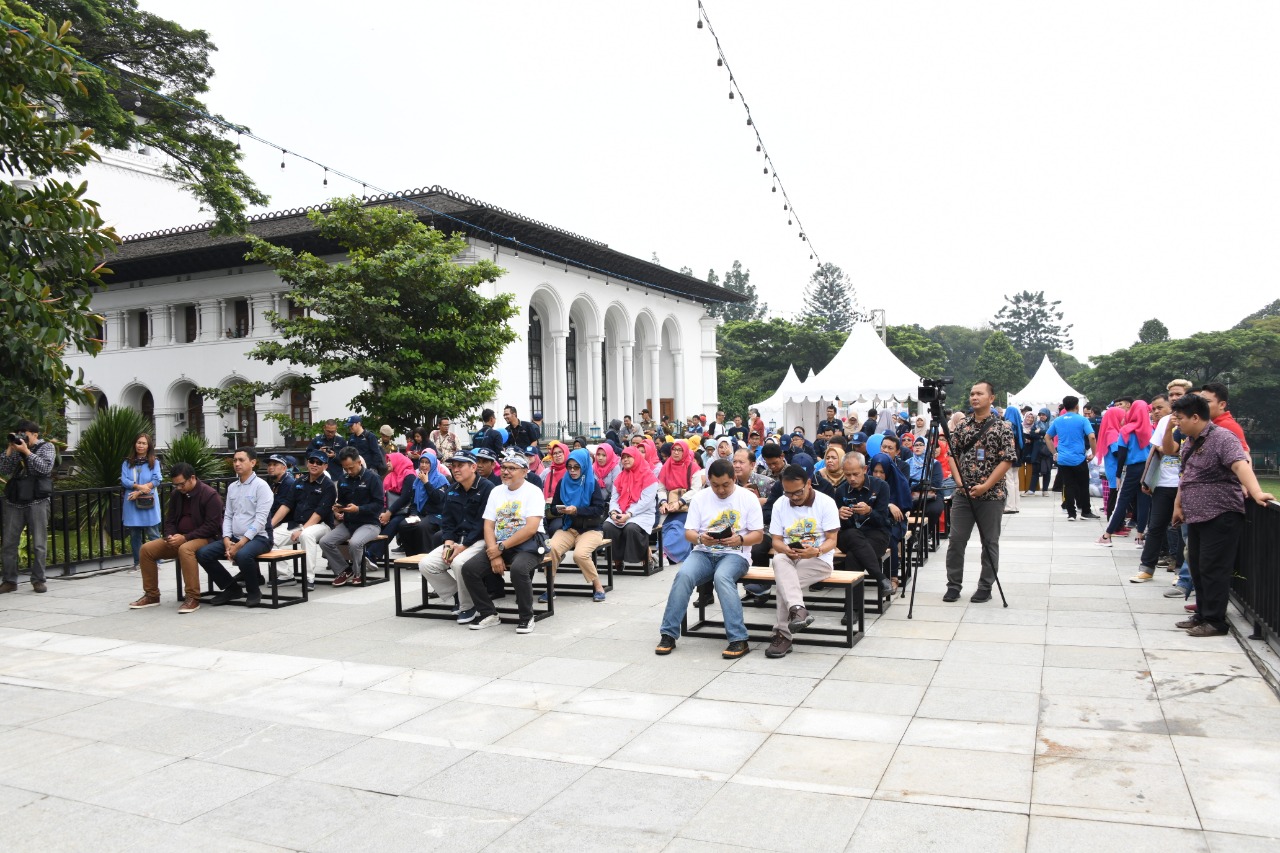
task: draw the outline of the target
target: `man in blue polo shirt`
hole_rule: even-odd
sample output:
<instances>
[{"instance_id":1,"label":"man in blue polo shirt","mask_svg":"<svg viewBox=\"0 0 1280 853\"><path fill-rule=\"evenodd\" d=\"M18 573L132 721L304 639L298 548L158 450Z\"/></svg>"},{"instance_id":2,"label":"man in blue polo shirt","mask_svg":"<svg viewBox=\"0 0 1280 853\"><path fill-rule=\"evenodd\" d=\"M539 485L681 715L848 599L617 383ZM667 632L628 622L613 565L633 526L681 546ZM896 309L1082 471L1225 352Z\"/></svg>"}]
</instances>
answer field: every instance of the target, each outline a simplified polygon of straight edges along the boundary
<instances>
[{"instance_id":1,"label":"man in blue polo shirt","mask_svg":"<svg viewBox=\"0 0 1280 853\"><path fill-rule=\"evenodd\" d=\"M1082 518L1100 518L1091 511L1090 502L1088 460L1093 457L1096 440L1093 428L1087 419L1078 413L1079 399L1072 394L1063 398L1064 413L1052 422L1045 434L1045 443L1059 467L1064 490L1064 503L1068 511L1069 521L1076 521L1077 506Z\"/></svg>"}]
</instances>

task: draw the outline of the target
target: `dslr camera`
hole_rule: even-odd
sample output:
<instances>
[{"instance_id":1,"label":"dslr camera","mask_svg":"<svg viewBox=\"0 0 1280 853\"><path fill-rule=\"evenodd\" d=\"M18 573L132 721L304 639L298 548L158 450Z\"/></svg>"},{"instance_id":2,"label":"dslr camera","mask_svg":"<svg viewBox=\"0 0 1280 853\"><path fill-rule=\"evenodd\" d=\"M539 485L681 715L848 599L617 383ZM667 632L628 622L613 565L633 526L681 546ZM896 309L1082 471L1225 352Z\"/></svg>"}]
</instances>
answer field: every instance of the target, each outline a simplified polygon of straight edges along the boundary
<instances>
[{"instance_id":1,"label":"dslr camera","mask_svg":"<svg viewBox=\"0 0 1280 853\"><path fill-rule=\"evenodd\" d=\"M954 378L950 376L944 376L937 378L922 378L921 383L917 390L917 398L920 403L944 403L947 398L946 386L954 382Z\"/></svg>"},{"instance_id":2,"label":"dslr camera","mask_svg":"<svg viewBox=\"0 0 1280 853\"><path fill-rule=\"evenodd\" d=\"M26 443L25 437L12 432L7 435L9 444L16 445L25 445Z\"/></svg>"}]
</instances>

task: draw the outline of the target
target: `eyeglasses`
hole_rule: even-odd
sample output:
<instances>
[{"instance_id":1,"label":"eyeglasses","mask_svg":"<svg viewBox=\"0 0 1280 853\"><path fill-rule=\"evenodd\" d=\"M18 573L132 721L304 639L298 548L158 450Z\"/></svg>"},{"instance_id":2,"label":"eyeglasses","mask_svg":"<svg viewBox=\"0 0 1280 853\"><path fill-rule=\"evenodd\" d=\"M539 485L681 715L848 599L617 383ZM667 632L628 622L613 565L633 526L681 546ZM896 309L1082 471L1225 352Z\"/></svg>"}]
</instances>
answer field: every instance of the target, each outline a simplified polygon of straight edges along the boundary
<instances>
[{"instance_id":1,"label":"eyeglasses","mask_svg":"<svg viewBox=\"0 0 1280 853\"><path fill-rule=\"evenodd\" d=\"M576 463L568 463L565 467L569 470L581 470L581 466Z\"/></svg>"},{"instance_id":2,"label":"eyeglasses","mask_svg":"<svg viewBox=\"0 0 1280 853\"><path fill-rule=\"evenodd\" d=\"M802 497L806 492L806 487L802 487L798 490L783 490L784 495L790 498L795 498Z\"/></svg>"}]
</instances>

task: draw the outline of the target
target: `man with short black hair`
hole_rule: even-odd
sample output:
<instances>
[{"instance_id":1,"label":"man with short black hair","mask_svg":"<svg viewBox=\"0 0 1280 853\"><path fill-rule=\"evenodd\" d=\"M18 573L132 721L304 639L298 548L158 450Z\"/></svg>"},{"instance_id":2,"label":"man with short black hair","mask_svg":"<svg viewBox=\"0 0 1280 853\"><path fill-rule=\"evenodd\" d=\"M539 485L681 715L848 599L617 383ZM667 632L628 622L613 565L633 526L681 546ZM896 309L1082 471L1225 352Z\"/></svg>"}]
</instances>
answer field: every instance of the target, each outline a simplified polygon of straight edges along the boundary
<instances>
[{"instance_id":1,"label":"man with short black hair","mask_svg":"<svg viewBox=\"0 0 1280 853\"><path fill-rule=\"evenodd\" d=\"M1242 428L1228 410L1229 390L1226 385L1216 382L1211 382L1203 385L1196 393L1208 402L1213 425L1229 430L1238 439L1246 456L1250 453L1250 448Z\"/></svg>"},{"instance_id":2,"label":"man with short black hair","mask_svg":"<svg viewBox=\"0 0 1280 853\"><path fill-rule=\"evenodd\" d=\"M346 420L349 436L347 440L347 446L356 449L367 467L379 476L385 476L387 469L385 457L378 441L373 434L366 430L359 415L352 415Z\"/></svg>"},{"instance_id":3,"label":"man with short black hair","mask_svg":"<svg viewBox=\"0 0 1280 853\"><path fill-rule=\"evenodd\" d=\"M337 420L329 419L323 423L322 433L314 437L306 449L308 455L314 452L320 452L324 454L330 474L334 476L340 476L341 467L336 454L347 445L347 441L338 435Z\"/></svg>"},{"instance_id":4,"label":"man with short black hair","mask_svg":"<svg viewBox=\"0 0 1280 853\"><path fill-rule=\"evenodd\" d=\"M1099 518L1091 510L1090 502L1088 461L1092 459L1096 449L1096 435L1089 421L1076 412L1080 399L1074 395L1067 395L1062 402L1063 414L1051 422L1045 433L1044 443L1058 466L1064 494L1063 502L1068 512L1068 521L1076 521L1077 507L1082 517L1094 519Z\"/></svg>"},{"instance_id":5,"label":"man with short black hair","mask_svg":"<svg viewBox=\"0 0 1280 853\"><path fill-rule=\"evenodd\" d=\"M765 657L780 658L791 652L793 634L808 627L814 621L804 604L803 591L813 584L829 577L833 570L833 556L841 524L834 500L813 488L807 472L802 466L792 464L783 469L781 480L785 500L774 503L769 529L772 539L777 615L772 639Z\"/></svg>"},{"instance_id":6,"label":"man with short black hair","mask_svg":"<svg viewBox=\"0 0 1280 853\"><path fill-rule=\"evenodd\" d=\"M23 531L27 532L32 554L31 581L33 592L41 593L47 592L46 573L47 538L53 488L52 472L56 464L57 454L52 442L40 440L40 426L32 420L21 420L8 442L7 448L0 458L0 475L8 478L0 503L3 507L3 541L0 545L3 579L0 583L0 594L18 590L18 559L19 544Z\"/></svg>"},{"instance_id":7,"label":"man with short black hair","mask_svg":"<svg viewBox=\"0 0 1280 853\"><path fill-rule=\"evenodd\" d=\"M624 445L629 443L633 437L638 435L643 436L644 432L639 425L634 424L630 415L623 416L623 424L622 428L619 432L619 437Z\"/></svg>"},{"instance_id":8,"label":"man with short black hair","mask_svg":"<svg viewBox=\"0 0 1280 853\"><path fill-rule=\"evenodd\" d=\"M868 436L875 435L879 430L879 422L877 417L878 411L873 407L868 410L868 416L862 425L860 431Z\"/></svg>"},{"instance_id":9,"label":"man with short black hair","mask_svg":"<svg viewBox=\"0 0 1280 853\"><path fill-rule=\"evenodd\" d=\"M1245 493L1257 503L1264 506L1275 497L1261 490L1246 453L1235 434L1211 422L1211 407L1204 396L1185 395L1172 404L1172 421L1186 437L1181 447L1181 475L1172 518L1174 524L1187 523L1187 558L1197 598L1197 609L1188 619L1176 624L1194 638L1228 634L1227 604L1238 544L1244 528Z\"/></svg>"},{"instance_id":10,"label":"man with short black hair","mask_svg":"<svg viewBox=\"0 0 1280 853\"><path fill-rule=\"evenodd\" d=\"M881 452L888 456L903 475L910 480L910 473L909 466L906 460L901 457L901 441L899 435L892 433L886 433L883 437L881 445Z\"/></svg>"},{"instance_id":11,"label":"man with short black hair","mask_svg":"<svg viewBox=\"0 0 1280 853\"><path fill-rule=\"evenodd\" d=\"M291 518L292 526L287 532L288 538L284 547L296 548L306 551L306 576L303 581L313 590L315 573L326 567L320 541L332 528L334 522L332 509L338 499L337 486L327 472L324 453L318 452L309 452L306 462L306 475L295 479L294 485L295 499L293 514Z\"/></svg>"},{"instance_id":12,"label":"man with short black hair","mask_svg":"<svg viewBox=\"0 0 1280 853\"><path fill-rule=\"evenodd\" d=\"M320 539L319 546L334 576L332 586L361 585L364 579L360 569L365 559L364 548L380 534L378 516L384 506L384 491L381 479L363 463L356 448L348 447L338 454L345 474L338 484L338 498L333 510L335 522L334 528ZM342 544L347 544L349 559L339 549Z\"/></svg>"},{"instance_id":13,"label":"man with short black hair","mask_svg":"<svg viewBox=\"0 0 1280 853\"><path fill-rule=\"evenodd\" d=\"M211 582L222 591L210 602L215 605L223 605L243 596L250 607L260 604L260 576L256 559L273 548L269 514L274 500L270 486L256 475L257 453L253 447L239 447L233 455L233 469L237 478L227 488L220 540L211 541L196 552L197 561L207 574ZM239 570L239 578L234 578L222 564L222 560L232 560ZM343 452L356 452L345 447Z\"/></svg>"},{"instance_id":14,"label":"man with short black hair","mask_svg":"<svg viewBox=\"0 0 1280 853\"><path fill-rule=\"evenodd\" d=\"M184 461L172 465L170 476L173 485L164 519L164 537L146 542L141 548L139 565L144 595L129 605L130 609L142 609L160 605L161 599L158 583L158 560L177 559L185 589L179 591L184 597L177 613L186 615L199 609L201 593L197 552L218 535L223 521L224 507L222 499L214 488L198 480L192 466Z\"/></svg>"},{"instance_id":15,"label":"man with short black hair","mask_svg":"<svg viewBox=\"0 0 1280 853\"><path fill-rule=\"evenodd\" d=\"M490 451L495 461L503 454L503 437L496 427L496 414L492 408L484 408L481 414L481 428L473 436L472 453L475 454L481 447Z\"/></svg>"},{"instance_id":16,"label":"man with short black hair","mask_svg":"<svg viewBox=\"0 0 1280 853\"><path fill-rule=\"evenodd\" d=\"M843 424L838 417L838 410L835 405L829 404L826 408L826 419L819 422L816 429L818 433L828 432L834 434L843 432Z\"/></svg>"},{"instance_id":17,"label":"man with short black hair","mask_svg":"<svg viewBox=\"0 0 1280 853\"><path fill-rule=\"evenodd\" d=\"M540 438L540 431L536 425L530 422L520 421L515 406L507 405L504 409L503 417L507 424L508 435L503 447L520 451L531 445L536 445Z\"/></svg>"},{"instance_id":18,"label":"man with short black hair","mask_svg":"<svg viewBox=\"0 0 1280 853\"><path fill-rule=\"evenodd\" d=\"M727 434L737 442L741 443L746 441L748 430L744 425L742 416L738 415L733 418L733 424L727 429Z\"/></svg>"}]
</instances>

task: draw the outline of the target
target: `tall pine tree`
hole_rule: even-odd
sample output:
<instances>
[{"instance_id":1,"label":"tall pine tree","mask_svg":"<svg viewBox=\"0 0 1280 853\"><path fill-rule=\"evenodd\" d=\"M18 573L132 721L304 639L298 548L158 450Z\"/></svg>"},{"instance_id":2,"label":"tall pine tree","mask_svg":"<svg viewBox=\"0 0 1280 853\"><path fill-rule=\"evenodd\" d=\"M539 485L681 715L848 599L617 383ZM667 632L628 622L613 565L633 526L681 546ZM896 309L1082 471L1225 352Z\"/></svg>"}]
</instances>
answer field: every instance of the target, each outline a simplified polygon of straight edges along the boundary
<instances>
[{"instance_id":1,"label":"tall pine tree","mask_svg":"<svg viewBox=\"0 0 1280 853\"><path fill-rule=\"evenodd\" d=\"M1029 373L1034 371L1041 362L1043 355L1053 350L1069 350L1073 344L1070 335L1071 324L1063 324L1064 313L1058 309L1060 301L1047 302L1044 291L1023 291L1013 296L1004 296L1006 304L995 315L994 328L1004 333L1016 351L1021 354L1025 370Z\"/></svg>"},{"instance_id":2,"label":"tall pine tree","mask_svg":"<svg viewBox=\"0 0 1280 853\"><path fill-rule=\"evenodd\" d=\"M721 303L708 308L709 315L722 318L726 321L742 320L746 321L763 320L767 312L768 304L759 301L755 286L750 283L750 270L743 268L739 260L735 260L730 270L725 273L723 287L729 291L747 297L748 302L738 303ZM718 278L712 269L708 274L708 283L719 284Z\"/></svg>"},{"instance_id":3,"label":"tall pine tree","mask_svg":"<svg viewBox=\"0 0 1280 853\"><path fill-rule=\"evenodd\" d=\"M813 273L804 293L802 310L797 320L802 323L811 324L824 331L849 332L859 318L852 284L839 266L828 262L823 264Z\"/></svg>"}]
</instances>

